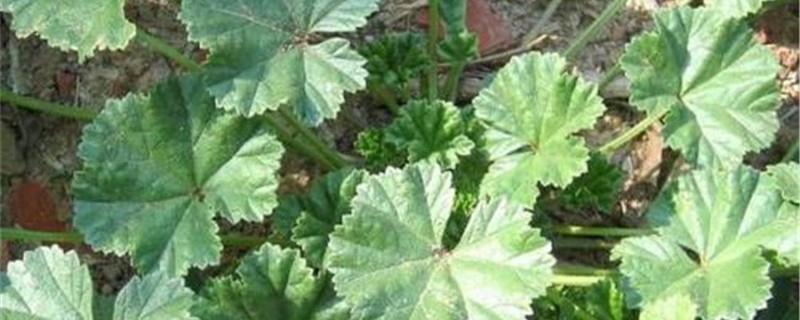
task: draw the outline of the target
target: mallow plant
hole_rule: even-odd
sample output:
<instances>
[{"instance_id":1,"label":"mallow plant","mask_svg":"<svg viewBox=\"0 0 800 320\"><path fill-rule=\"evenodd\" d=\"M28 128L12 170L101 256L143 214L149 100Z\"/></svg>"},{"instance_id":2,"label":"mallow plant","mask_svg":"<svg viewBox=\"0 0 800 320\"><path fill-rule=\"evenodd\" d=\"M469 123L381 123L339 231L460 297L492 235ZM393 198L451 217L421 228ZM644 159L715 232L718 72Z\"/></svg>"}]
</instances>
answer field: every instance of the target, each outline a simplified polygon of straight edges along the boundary
<instances>
[{"instance_id":1,"label":"mallow plant","mask_svg":"<svg viewBox=\"0 0 800 320\"><path fill-rule=\"evenodd\" d=\"M427 32L384 35L371 42L351 41L379 7L379 0L182 0L178 17L186 27L189 39L208 51L207 61L196 62L124 17L124 0L0 0L0 10L10 15L10 28L19 38L34 35L84 61L100 50L121 50L134 40L174 61L182 70L145 91L109 100L98 114L79 107L55 104L1 90L0 100L7 104L86 122L77 154L83 164L72 176L72 232L50 233L14 228L0 228L2 240L85 243L98 252L127 257L137 273L114 297L96 293L88 269L75 251L45 245L28 251L0 274L0 314L3 319L732 319L751 319L783 297L773 284L797 276L800 236L796 228L800 203L800 169L796 162L773 163L761 171L743 162L744 156L772 145L778 126L779 91L775 79L779 66L769 49L755 41L749 21L763 9L780 4L768 1L706 1L705 6L678 6L654 11L652 28L635 37L603 81L594 84L577 73L572 60L625 2L616 0L569 47L569 54L530 52L513 55L472 100L456 100L463 70L479 61L476 36L466 28L466 0L429 0ZM560 225L546 218L553 204L574 211L612 212L624 176L610 156L656 122L666 146L675 151L686 168L672 172L647 211L643 228L600 227ZM318 135L317 126L338 117L348 97L366 92L389 111L391 123L363 130L355 144L355 154L346 154ZM641 121L600 146L583 139L607 110L599 89L620 74L630 80L629 104L644 115ZM314 161L322 171L305 193L279 194L281 158L290 151ZM188 272L220 264L225 246L252 249L221 274L184 284ZM559 249L611 251L605 270L562 258ZM219 220L268 224L268 234L248 236L221 231Z\"/></svg>"}]
</instances>

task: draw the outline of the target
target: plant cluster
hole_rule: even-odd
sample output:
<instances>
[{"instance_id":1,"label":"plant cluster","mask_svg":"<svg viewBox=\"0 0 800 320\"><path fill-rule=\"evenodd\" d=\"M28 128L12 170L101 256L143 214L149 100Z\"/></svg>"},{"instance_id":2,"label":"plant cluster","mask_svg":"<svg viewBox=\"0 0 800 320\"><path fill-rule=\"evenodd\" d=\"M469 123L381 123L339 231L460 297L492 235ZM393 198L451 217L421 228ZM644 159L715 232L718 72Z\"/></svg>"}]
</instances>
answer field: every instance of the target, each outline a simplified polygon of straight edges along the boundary
<instances>
[{"instance_id":1,"label":"plant cluster","mask_svg":"<svg viewBox=\"0 0 800 320\"><path fill-rule=\"evenodd\" d=\"M124 19L124 0L0 1L0 11L12 14L11 27L20 37L35 33L57 48L76 52L83 61L99 49L123 49L130 40L139 41L175 60L188 71L161 82L147 92L110 100L97 116L38 102L2 90L1 101L91 121L84 129L78 154L83 163L72 182L75 236L39 238L31 231L2 229L4 238L85 242L97 251L128 256L138 273L114 298L94 294L88 271L75 253L44 246L26 253L0 276L0 315L5 319L521 319L751 319L767 305L782 268L796 268L799 261L800 168L796 162L776 164L761 172L742 163L745 154L770 146L779 125L776 113L780 95L774 79L779 67L769 50L755 41L746 17L756 13L764 1L708 1L704 7L683 6L654 12L654 28L632 40L618 64L631 83L630 103L647 116L641 123L599 148L587 145L582 136L606 110L597 86L571 71L570 61L556 53L527 53L514 56L467 106L454 101L463 69L477 56L477 38L465 28L465 0L430 0L428 35L392 34L355 50L341 35L361 28L378 8L378 0L242 0L238 1L182 0L179 18L187 27L189 38L209 52L208 61L199 65ZM564 264L555 259L552 248L567 244L552 234L614 236L603 229L543 227L531 221L541 192L555 192L557 201L574 210L612 211L623 173L606 158L655 122L663 122L662 138L692 169L674 174L647 213L649 229L613 229L633 236L612 244L611 259L619 263L619 271ZM391 125L362 132L355 147L366 161L351 161L317 137L313 127L337 116L347 94L366 89L395 113ZM303 194L277 196L281 158L286 150L308 156L328 171ZM235 272L207 280L196 293L185 287L183 278L190 269L220 264L223 245L259 246L239 261ZM251 240L220 234L216 220L262 222L266 217L272 226L269 238ZM603 23L596 23L565 56L571 57ZM614 0L601 17L613 16L624 1ZM440 70L447 72L440 86Z\"/></svg>"}]
</instances>

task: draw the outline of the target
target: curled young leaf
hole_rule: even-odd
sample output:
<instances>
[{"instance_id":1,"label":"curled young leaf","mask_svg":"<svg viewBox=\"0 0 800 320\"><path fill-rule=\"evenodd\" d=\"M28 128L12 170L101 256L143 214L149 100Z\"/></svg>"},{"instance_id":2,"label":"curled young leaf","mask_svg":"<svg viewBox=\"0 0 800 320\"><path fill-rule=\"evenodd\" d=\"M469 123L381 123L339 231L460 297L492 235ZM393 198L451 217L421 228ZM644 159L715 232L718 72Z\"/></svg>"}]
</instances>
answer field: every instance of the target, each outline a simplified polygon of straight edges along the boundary
<instances>
[{"instance_id":1,"label":"curled young leaf","mask_svg":"<svg viewBox=\"0 0 800 320\"><path fill-rule=\"evenodd\" d=\"M182 275L192 266L203 266L216 263L220 258L221 243L216 233L217 227L212 218L217 214L234 223L242 220L256 221L269 214L277 204L275 192L278 184L276 177L283 149L261 121L241 118L216 108L201 82L193 76L168 80L154 88L149 96L131 95L121 100L111 101L100 115L84 129L83 140L79 147L78 155L84 162L83 168L75 174L73 182L75 225L85 236L85 240L95 248L103 251L130 255L136 268L145 272L160 269L171 275Z\"/></svg>"},{"instance_id":2,"label":"curled young leaf","mask_svg":"<svg viewBox=\"0 0 800 320\"><path fill-rule=\"evenodd\" d=\"M214 279L206 289L203 300L192 310L200 319L220 320L259 319L316 320L345 320L349 318L348 306L335 295L329 277L314 277L313 269L309 268L297 250L280 248L268 243L243 259L234 276L230 276Z\"/></svg>"},{"instance_id":3,"label":"curled young leaf","mask_svg":"<svg viewBox=\"0 0 800 320\"><path fill-rule=\"evenodd\" d=\"M407 150L409 163L424 160L428 160L436 162L446 169L452 169L458 164L460 156L467 156L475 145L466 135L467 128L459 110L452 103L441 101L428 102L423 100L411 102L402 108L399 116L386 130L388 141L395 144L398 148Z\"/></svg>"},{"instance_id":4,"label":"curled young leaf","mask_svg":"<svg viewBox=\"0 0 800 320\"><path fill-rule=\"evenodd\" d=\"M746 152L760 150L770 145L778 128L776 115L779 93L775 79L779 66L771 52L764 46L756 43L746 22L724 18L716 12L709 9L681 8L658 11L654 16L656 30L641 36L630 43L621 59L621 65L631 83L631 103L652 116L668 112L662 133L668 145L678 150L692 163L706 165L718 160L728 167L737 166Z\"/></svg>"},{"instance_id":5,"label":"curled young leaf","mask_svg":"<svg viewBox=\"0 0 800 320\"><path fill-rule=\"evenodd\" d=\"M482 192L491 196L504 196L530 207L534 204L539 193L537 184L565 187L575 177L586 171L589 152L581 138L574 136L578 131L592 127L596 119L605 109L594 85L568 73L566 60L554 54L532 53L512 58L511 62L500 70L491 85L482 91L475 101L476 116L487 125L486 146L493 162L483 181Z\"/></svg>"},{"instance_id":6,"label":"curled young leaf","mask_svg":"<svg viewBox=\"0 0 800 320\"><path fill-rule=\"evenodd\" d=\"M530 216L520 205L501 200L478 203L459 242L452 249L443 245L443 237L453 204L454 191L450 185L451 176L437 165L421 163L401 169L389 168L385 173L367 178L358 188L352 203L353 211L331 235L328 264L337 290L352 307L353 317L360 319L469 319L476 318L523 319L531 313L530 300L544 293L551 280L554 259L550 254L550 244L528 225Z\"/></svg>"},{"instance_id":7,"label":"curled young leaf","mask_svg":"<svg viewBox=\"0 0 800 320\"><path fill-rule=\"evenodd\" d=\"M9 12L14 16L10 27L21 37L26 37L34 33L38 34L50 44L63 50L72 50L77 51L79 62L93 56L96 49L121 49L127 46L129 40L133 38L136 32L136 26L125 19L124 10L125 0L65 0L51 1L29 0L0 0L0 11Z\"/></svg>"},{"instance_id":8,"label":"curled young leaf","mask_svg":"<svg viewBox=\"0 0 800 320\"><path fill-rule=\"evenodd\" d=\"M248 117L289 105L302 120L311 125L317 125L325 119L334 118L344 100L344 92L353 92L365 87L366 72L362 67L367 61L349 47L349 42L341 38L333 38L317 43L317 33L350 32L366 23L366 17L377 9L377 0L301 0L297 1L261 0L223 1L209 0L187 0L182 2L181 20L186 23L190 39L197 41L210 52L205 81L220 107Z\"/></svg>"},{"instance_id":9,"label":"curled young leaf","mask_svg":"<svg viewBox=\"0 0 800 320\"><path fill-rule=\"evenodd\" d=\"M95 319L96 309L103 306L93 306L95 298L88 268L80 263L77 255L74 251L64 252L57 246L40 248L25 253L22 260L9 263L7 274L0 274L0 317L7 320L40 319L88 320ZM182 279L172 279L160 272L155 272L142 277L134 277L122 289L113 302L113 320L173 319L180 320L195 319L189 315L189 309L195 301L192 291L184 287Z\"/></svg>"},{"instance_id":10,"label":"curled young leaf","mask_svg":"<svg viewBox=\"0 0 800 320\"><path fill-rule=\"evenodd\" d=\"M775 184L748 167L740 166L729 170L713 167L697 170L679 178L664 194L659 204L647 214L659 216L658 235L625 239L613 250L612 257L622 261L620 269L634 291L627 295L632 306L648 305L675 295L687 295L698 308L698 315L705 319L752 318L757 310L766 306L772 283L768 276L769 264L762 256L762 248L777 249L781 240L798 236L796 232L797 211L787 213L780 210L783 201ZM738 290L730 290L732 282ZM785 249L797 252L795 247Z\"/></svg>"}]
</instances>

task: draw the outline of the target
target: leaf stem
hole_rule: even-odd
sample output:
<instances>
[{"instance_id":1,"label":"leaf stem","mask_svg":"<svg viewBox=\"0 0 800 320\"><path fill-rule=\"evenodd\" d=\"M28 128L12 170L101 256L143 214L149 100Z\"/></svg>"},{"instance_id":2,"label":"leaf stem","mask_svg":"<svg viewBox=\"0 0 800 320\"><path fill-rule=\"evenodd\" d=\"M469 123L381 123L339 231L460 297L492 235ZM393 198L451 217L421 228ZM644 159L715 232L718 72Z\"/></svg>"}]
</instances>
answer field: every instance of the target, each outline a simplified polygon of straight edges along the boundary
<instances>
[{"instance_id":1,"label":"leaf stem","mask_svg":"<svg viewBox=\"0 0 800 320\"><path fill-rule=\"evenodd\" d=\"M297 119L295 115L283 108L279 108L278 113L292 129L305 139L308 143L312 144L312 148L328 159L334 168L343 168L349 163L334 150L332 149L325 143L312 131Z\"/></svg>"},{"instance_id":2,"label":"leaf stem","mask_svg":"<svg viewBox=\"0 0 800 320\"><path fill-rule=\"evenodd\" d=\"M798 153L799 147L798 142L800 142L800 140L796 139L795 140L789 148L788 150L782 159L781 162L790 162L793 160L798 158Z\"/></svg>"},{"instance_id":3,"label":"leaf stem","mask_svg":"<svg viewBox=\"0 0 800 320\"><path fill-rule=\"evenodd\" d=\"M158 52L164 56L174 61L186 69L192 71L200 70L201 65L192 59L184 55L177 49L173 47L168 43L166 41L148 33L141 28L137 28L136 33L135 40L151 50Z\"/></svg>"},{"instance_id":4,"label":"leaf stem","mask_svg":"<svg viewBox=\"0 0 800 320\"><path fill-rule=\"evenodd\" d=\"M399 114L399 109L397 100L394 94L384 85L380 84L369 86L369 91L373 93L375 97L379 100L395 115Z\"/></svg>"},{"instance_id":5,"label":"leaf stem","mask_svg":"<svg viewBox=\"0 0 800 320\"><path fill-rule=\"evenodd\" d=\"M267 114L263 117L265 122L265 123L273 129L281 142L287 145L293 149L315 160L324 167L329 170L334 170L335 166L330 161L327 157L317 152L314 148L295 139L289 131L272 117L275 114Z\"/></svg>"},{"instance_id":6,"label":"leaf stem","mask_svg":"<svg viewBox=\"0 0 800 320\"><path fill-rule=\"evenodd\" d=\"M427 42L427 50L432 63L426 71L427 79L427 95L430 100L434 100L438 98L438 69L437 65L438 59L437 45L440 37L440 23L439 4L440 0L428 0L428 19Z\"/></svg>"},{"instance_id":7,"label":"leaf stem","mask_svg":"<svg viewBox=\"0 0 800 320\"><path fill-rule=\"evenodd\" d=\"M443 93L446 100L454 102L457 97L459 85L459 81L465 67L466 62L462 62L450 66L445 84L445 88Z\"/></svg>"},{"instance_id":8,"label":"leaf stem","mask_svg":"<svg viewBox=\"0 0 800 320\"><path fill-rule=\"evenodd\" d=\"M556 273L553 277L552 283L555 285L574 286L590 286L607 278L604 276L594 276L576 275L560 274Z\"/></svg>"},{"instance_id":9,"label":"leaf stem","mask_svg":"<svg viewBox=\"0 0 800 320\"><path fill-rule=\"evenodd\" d=\"M642 120L633 127L624 132L619 136L600 147L597 151L606 155L608 155L617 149L623 146L642 133L646 130L653 124L659 121L662 117L668 113L669 109L665 109L647 117Z\"/></svg>"},{"instance_id":10,"label":"leaf stem","mask_svg":"<svg viewBox=\"0 0 800 320\"><path fill-rule=\"evenodd\" d=\"M84 243L83 237L80 233L74 232L50 232L30 230L15 228L0 228L0 240L15 240L29 242L51 242L74 243ZM241 247L254 247L266 242L266 238L234 234L221 235L221 240L224 246Z\"/></svg>"},{"instance_id":11,"label":"leaf stem","mask_svg":"<svg viewBox=\"0 0 800 320\"><path fill-rule=\"evenodd\" d=\"M616 241L610 241L599 239L576 238L558 237L551 240L554 247L558 249L589 249L593 250L598 249L612 249L616 245Z\"/></svg>"},{"instance_id":12,"label":"leaf stem","mask_svg":"<svg viewBox=\"0 0 800 320\"><path fill-rule=\"evenodd\" d=\"M624 73L620 63L617 62L611 69L607 70L603 77L598 83L598 92L601 93L607 86L613 82L613 80Z\"/></svg>"},{"instance_id":13,"label":"leaf stem","mask_svg":"<svg viewBox=\"0 0 800 320\"><path fill-rule=\"evenodd\" d=\"M8 90L0 89L0 101L9 103L14 106L37 111L53 115L85 121L90 121L98 114L94 111L89 109L76 106L69 106L42 100L35 98L18 95Z\"/></svg>"},{"instance_id":14,"label":"leaf stem","mask_svg":"<svg viewBox=\"0 0 800 320\"><path fill-rule=\"evenodd\" d=\"M624 6L627 0L613 0L601 13L599 17L576 38L569 46L564 53L564 57L569 61L574 60L584 48L601 30Z\"/></svg>"},{"instance_id":15,"label":"leaf stem","mask_svg":"<svg viewBox=\"0 0 800 320\"><path fill-rule=\"evenodd\" d=\"M656 234L655 231L650 229L628 228L598 227L590 227L571 225L566 225L562 226L555 226L551 227L550 231L555 234L575 236L623 237L636 236L643 236Z\"/></svg>"}]
</instances>

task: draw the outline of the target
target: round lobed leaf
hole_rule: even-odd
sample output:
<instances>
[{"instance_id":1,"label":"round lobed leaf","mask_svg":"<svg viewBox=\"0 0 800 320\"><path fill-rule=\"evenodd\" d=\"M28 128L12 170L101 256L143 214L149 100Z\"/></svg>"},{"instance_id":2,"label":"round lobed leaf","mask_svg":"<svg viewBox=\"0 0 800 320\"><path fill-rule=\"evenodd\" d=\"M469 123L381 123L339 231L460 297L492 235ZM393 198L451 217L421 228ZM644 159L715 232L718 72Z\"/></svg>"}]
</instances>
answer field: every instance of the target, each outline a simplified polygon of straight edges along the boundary
<instances>
[{"instance_id":1,"label":"round lobed leaf","mask_svg":"<svg viewBox=\"0 0 800 320\"><path fill-rule=\"evenodd\" d=\"M591 128L596 120L605 110L595 86L567 73L567 62L555 54L530 53L512 58L511 62L500 70L491 85L480 93L474 103L476 116L488 126L486 134L486 146L493 162L481 185L482 193L492 196L504 195L531 208L539 194L537 184L565 187L572 179L586 171L589 152L582 139L574 136L580 130Z\"/></svg>"},{"instance_id":2,"label":"round lobed leaf","mask_svg":"<svg viewBox=\"0 0 800 320\"><path fill-rule=\"evenodd\" d=\"M125 0L62 0L52 1L30 0L0 0L0 11L12 13L13 17L11 27L19 37L26 37L34 33L38 34L50 44L63 50L72 50L77 51L78 57L81 62L92 56L97 49L123 49L136 34L136 26L125 19L124 10Z\"/></svg>"},{"instance_id":3,"label":"round lobed leaf","mask_svg":"<svg viewBox=\"0 0 800 320\"><path fill-rule=\"evenodd\" d=\"M726 19L711 9L694 9L682 7L658 12L654 16L656 31L641 36L630 43L621 59L621 65L631 83L631 103L652 116L668 112L662 133L669 146L680 151L690 162L704 166L718 160L728 167L739 165L745 153L762 149L770 145L778 128L776 113L780 94L775 79L779 66L771 52L765 47L756 43L746 21Z\"/></svg>"},{"instance_id":4,"label":"round lobed leaf","mask_svg":"<svg viewBox=\"0 0 800 320\"><path fill-rule=\"evenodd\" d=\"M278 184L276 176L283 148L260 121L244 119L217 109L200 81L193 76L168 80L154 88L150 96L130 95L122 100L110 102L102 113L85 130L78 154L84 162L82 170L77 172L73 181L75 225L85 236L85 240L95 248L103 251L130 255L135 266L145 272L159 268L171 276L182 275L192 266L205 266L219 261L221 245L213 219L215 212L233 223L243 220L256 221L269 214L277 204L275 192Z\"/></svg>"},{"instance_id":5,"label":"round lobed leaf","mask_svg":"<svg viewBox=\"0 0 800 320\"><path fill-rule=\"evenodd\" d=\"M298 116L308 124L317 125L325 119L334 117L344 101L344 92L354 92L365 87L366 72L362 67L367 61L349 47L349 42L341 38L332 38L320 43L312 44L316 32L350 32L366 23L366 17L377 9L377 0L301 0L297 1L263 0L221 1L211 0L188 0L182 2L181 20L186 23L190 39L198 41L202 47L211 50L204 81L220 107L248 117L261 114L268 110L275 110L283 105L290 105Z\"/></svg>"},{"instance_id":6,"label":"round lobed leaf","mask_svg":"<svg viewBox=\"0 0 800 320\"><path fill-rule=\"evenodd\" d=\"M521 206L501 200L479 203L472 214L459 243L453 249L443 246L442 239L453 204L454 192L450 185L451 176L436 165L421 163L401 169L389 168L385 173L367 178L358 188L352 203L353 210L332 233L329 248L329 270L333 272L336 289L352 307L352 315L358 319L458 319L477 318L522 319L531 313L530 303L533 298L544 293L551 280L554 259L550 254L550 244L528 225L530 216Z\"/></svg>"},{"instance_id":7,"label":"round lobed leaf","mask_svg":"<svg viewBox=\"0 0 800 320\"><path fill-rule=\"evenodd\" d=\"M729 170L713 167L697 170L679 178L666 192L648 214L657 217L652 220L661 222L657 229L659 235L624 239L613 251L612 258L622 261L620 269L634 290L629 295L629 301L633 306L646 305L678 294L687 295L698 308L698 314L705 319L752 318L758 309L765 307L770 294L769 263L761 256L762 248L776 249L783 239L796 238L797 211L789 213L781 211L782 201L779 192L773 181L760 176L757 172L743 165ZM786 249L794 252L798 249L796 245ZM737 290L730 290L733 283Z\"/></svg>"}]
</instances>

